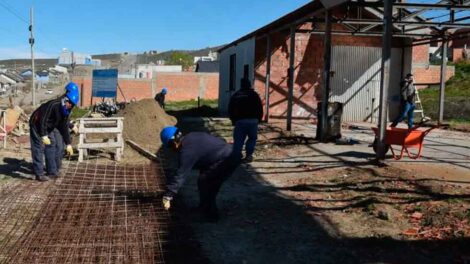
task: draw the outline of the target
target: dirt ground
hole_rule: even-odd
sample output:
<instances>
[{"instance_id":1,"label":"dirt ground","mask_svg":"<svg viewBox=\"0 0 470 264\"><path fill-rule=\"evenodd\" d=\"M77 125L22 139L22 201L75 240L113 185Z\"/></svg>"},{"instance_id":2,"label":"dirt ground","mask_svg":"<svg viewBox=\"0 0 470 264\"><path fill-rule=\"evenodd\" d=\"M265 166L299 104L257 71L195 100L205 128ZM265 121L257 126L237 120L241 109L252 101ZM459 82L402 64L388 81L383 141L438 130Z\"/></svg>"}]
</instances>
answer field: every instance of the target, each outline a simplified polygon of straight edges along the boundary
<instances>
[{"instance_id":1,"label":"dirt ground","mask_svg":"<svg viewBox=\"0 0 470 264\"><path fill-rule=\"evenodd\" d=\"M171 216L174 226L170 233L171 239L168 244L167 263L470 263L470 252L468 248L470 240L470 155L468 144L468 134L437 131L429 136L429 145L421 160L415 161L405 158L400 161L389 161L385 167L377 167L372 160L374 156L369 145L373 136L370 129L347 130L343 134L354 139L349 143L340 142L325 144L314 140L314 126L304 122L294 123L294 133L286 133L282 122L261 125L255 159L253 163L241 165L224 185L218 198L218 206L221 212L221 219L216 223L207 223L197 212L198 197L196 180L197 171L190 177L177 198ZM27 147L10 146L8 151L0 150L0 185L5 186L31 179L29 151ZM231 141L232 126L226 118L179 118L178 123L184 133L192 131L207 131ZM32 181L35 188L31 194L36 199L43 199L47 194L47 185ZM146 160L126 146L125 153L125 163ZM176 156L165 152L166 172L171 173L176 167ZM142 132L137 140L158 149L158 142L154 144L155 135L149 136ZM132 126L138 132L147 129L140 125L142 120L135 118ZM24 222L28 223L34 216L28 215Z\"/></svg>"},{"instance_id":2,"label":"dirt ground","mask_svg":"<svg viewBox=\"0 0 470 264\"><path fill-rule=\"evenodd\" d=\"M173 217L189 226L193 237L178 242L196 249L212 263L469 263L470 257L468 246L470 235L470 170L443 163L428 164L400 162L382 168L373 165L369 155L349 160L340 158L336 159L321 152L323 148L329 149L328 144L320 144L311 137L284 133L280 127L275 125L262 125L257 153L254 163L242 165L225 184L218 198L218 205L221 211L221 219L216 223L205 223L194 210L198 203L196 175L189 179L177 201L178 205ZM225 138L230 141L230 125L221 119L203 120L193 119L179 120L187 131L206 129ZM354 147L338 146L344 149Z\"/></svg>"}]
</instances>

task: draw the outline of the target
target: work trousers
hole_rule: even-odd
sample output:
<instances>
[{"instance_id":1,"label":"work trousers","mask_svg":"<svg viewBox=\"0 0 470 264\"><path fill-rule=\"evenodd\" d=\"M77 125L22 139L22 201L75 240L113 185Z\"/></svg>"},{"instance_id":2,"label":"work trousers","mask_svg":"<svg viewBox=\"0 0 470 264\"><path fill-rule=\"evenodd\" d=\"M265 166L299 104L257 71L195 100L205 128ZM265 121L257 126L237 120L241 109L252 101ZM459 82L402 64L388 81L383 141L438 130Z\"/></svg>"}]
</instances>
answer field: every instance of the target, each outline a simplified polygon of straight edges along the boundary
<instances>
[{"instance_id":1,"label":"work trousers","mask_svg":"<svg viewBox=\"0 0 470 264\"><path fill-rule=\"evenodd\" d=\"M240 155L242 154L243 146L245 145L246 156L252 156L254 152L256 144L258 131L258 119L242 119L237 121L236 121L233 133L234 144L233 145L233 153ZM244 144L246 140L246 145Z\"/></svg>"},{"instance_id":2,"label":"work trousers","mask_svg":"<svg viewBox=\"0 0 470 264\"><path fill-rule=\"evenodd\" d=\"M64 144L63 139L59 131L55 129L47 135L52 143L46 146L42 143L42 138L33 126L30 126L30 135L31 149L33 165L33 171L35 175L40 176L44 176L44 157L45 155L45 160L47 175L56 176L61 168L62 163L62 159L64 155Z\"/></svg>"},{"instance_id":3,"label":"work trousers","mask_svg":"<svg viewBox=\"0 0 470 264\"><path fill-rule=\"evenodd\" d=\"M231 155L226 158L217 162L207 169L201 170L199 176L198 181L198 185L200 200L200 207L205 210L212 211L217 211L216 202L216 197L224 181L226 181L233 173L241 161L240 156L236 155Z\"/></svg>"},{"instance_id":4,"label":"work trousers","mask_svg":"<svg viewBox=\"0 0 470 264\"><path fill-rule=\"evenodd\" d=\"M403 107L402 111L398 117L394 120L391 126L394 127L400 122L404 120L406 117L408 120L408 127L410 130L413 126L414 122L414 114L415 104L410 102L406 101Z\"/></svg>"}]
</instances>

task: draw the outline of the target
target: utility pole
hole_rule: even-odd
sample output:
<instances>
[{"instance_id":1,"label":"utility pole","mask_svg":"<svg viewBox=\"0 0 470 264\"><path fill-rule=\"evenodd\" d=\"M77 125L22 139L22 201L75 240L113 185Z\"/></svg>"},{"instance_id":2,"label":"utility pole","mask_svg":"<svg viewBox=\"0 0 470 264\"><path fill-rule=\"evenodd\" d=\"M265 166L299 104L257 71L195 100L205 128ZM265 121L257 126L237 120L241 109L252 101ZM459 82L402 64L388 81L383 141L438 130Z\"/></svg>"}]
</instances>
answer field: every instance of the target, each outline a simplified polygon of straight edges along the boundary
<instances>
[{"instance_id":1,"label":"utility pole","mask_svg":"<svg viewBox=\"0 0 470 264\"><path fill-rule=\"evenodd\" d=\"M33 24L33 7L31 7L30 12L30 24L29 28L30 34L29 42L31 46L31 55L32 75L32 105L35 106L36 106L36 100L35 81L35 72L34 53L34 43Z\"/></svg>"}]
</instances>

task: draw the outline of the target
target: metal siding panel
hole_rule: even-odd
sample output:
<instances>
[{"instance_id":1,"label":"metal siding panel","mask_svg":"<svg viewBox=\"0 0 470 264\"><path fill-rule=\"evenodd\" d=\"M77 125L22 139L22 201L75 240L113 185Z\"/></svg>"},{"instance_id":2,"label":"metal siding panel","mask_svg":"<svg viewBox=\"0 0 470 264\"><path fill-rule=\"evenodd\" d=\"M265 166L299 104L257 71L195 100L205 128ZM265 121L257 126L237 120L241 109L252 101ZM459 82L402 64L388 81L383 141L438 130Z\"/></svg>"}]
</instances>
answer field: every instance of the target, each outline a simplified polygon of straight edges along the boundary
<instances>
[{"instance_id":1,"label":"metal siding panel","mask_svg":"<svg viewBox=\"0 0 470 264\"><path fill-rule=\"evenodd\" d=\"M335 73L332 79L332 94L329 100L344 103L343 121L364 121L368 119L371 113L372 98L377 98L375 89L376 83L375 79L380 69L380 48L349 46L334 46L332 52L333 63L332 64L332 69Z\"/></svg>"},{"instance_id":2,"label":"metal siding panel","mask_svg":"<svg viewBox=\"0 0 470 264\"><path fill-rule=\"evenodd\" d=\"M343 117L343 121L365 121L376 122L378 119L378 109L380 90L381 48L373 47L347 46L334 46L332 50L332 69L335 73L331 80L331 89L332 93L330 97L331 102L339 102L344 103ZM392 49L392 57L391 61L392 69L389 103L390 114L392 117L399 107L395 101L395 97L399 94L399 84L401 77L401 49ZM370 119L372 113L372 119Z\"/></svg>"}]
</instances>

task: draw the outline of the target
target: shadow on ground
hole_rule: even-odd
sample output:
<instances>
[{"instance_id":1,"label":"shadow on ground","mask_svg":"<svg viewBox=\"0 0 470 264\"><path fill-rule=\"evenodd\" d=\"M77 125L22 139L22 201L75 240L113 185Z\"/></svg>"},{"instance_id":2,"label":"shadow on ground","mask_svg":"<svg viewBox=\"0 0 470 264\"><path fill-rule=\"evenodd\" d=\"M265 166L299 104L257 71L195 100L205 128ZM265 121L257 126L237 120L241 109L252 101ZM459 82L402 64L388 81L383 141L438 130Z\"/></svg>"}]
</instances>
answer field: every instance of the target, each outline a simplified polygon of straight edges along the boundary
<instances>
[{"instance_id":1,"label":"shadow on ground","mask_svg":"<svg viewBox=\"0 0 470 264\"><path fill-rule=\"evenodd\" d=\"M193 210L198 204L196 174L190 176L176 201L176 207L173 215L181 227L172 231L178 238L173 243L174 248L179 248L177 255L186 256L193 254L198 257L193 263L400 263L465 263L461 256L468 254L468 246L470 239L436 240L399 240L388 237L350 237L340 232L338 227L329 219L316 214L316 210L324 210L324 208L308 208L302 203L282 194L283 188L276 187L267 181L249 165L241 165L234 174L224 185L218 197L218 204L221 211L221 219L216 223L204 223ZM339 183L335 185L306 185L287 187L291 191L304 191L315 192L329 190L345 190L349 188L357 190L357 186L352 186L346 183ZM383 193L392 192L409 192L410 196L418 195L425 200L435 200L453 198L435 193L423 187L417 193L405 190L377 190L368 187L362 191ZM354 207L364 207L381 201L362 197L359 204L352 200L345 206L333 210L343 210ZM179 126L186 131L193 131L195 124L180 121ZM357 153L346 152L335 157L339 162L344 161L341 156L357 155ZM188 258L182 257L171 263L187 263ZM210 127L198 127L198 131L204 130L211 131ZM354 165L346 162L343 166L348 167ZM470 199L468 195L457 198ZM199 124L208 125L202 119ZM362 158L369 158L367 154Z\"/></svg>"},{"instance_id":2,"label":"shadow on ground","mask_svg":"<svg viewBox=\"0 0 470 264\"><path fill-rule=\"evenodd\" d=\"M33 178L32 168L32 164L23 159L11 158L5 157L2 164L0 164L0 175L4 175L7 177L22 179L32 180Z\"/></svg>"}]
</instances>

